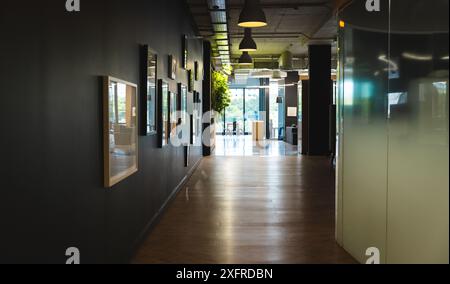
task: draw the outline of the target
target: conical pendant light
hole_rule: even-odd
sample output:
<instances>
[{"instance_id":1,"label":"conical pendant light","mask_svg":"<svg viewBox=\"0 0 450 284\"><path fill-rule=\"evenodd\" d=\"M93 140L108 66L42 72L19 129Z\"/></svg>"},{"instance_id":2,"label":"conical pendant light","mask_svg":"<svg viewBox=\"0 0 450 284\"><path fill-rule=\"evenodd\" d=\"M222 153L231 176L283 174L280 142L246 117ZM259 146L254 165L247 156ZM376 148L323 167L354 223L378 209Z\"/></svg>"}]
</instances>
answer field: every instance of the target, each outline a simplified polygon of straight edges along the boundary
<instances>
[{"instance_id":1,"label":"conical pendant light","mask_svg":"<svg viewBox=\"0 0 450 284\"><path fill-rule=\"evenodd\" d=\"M237 24L241 27L248 28L256 28L263 27L267 26L267 20L264 12L261 7L260 2L259 0L245 0L245 4L244 8L241 13L239 19L239 24Z\"/></svg>"},{"instance_id":2,"label":"conical pendant light","mask_svg":"<svg viewBox=\"0 0 450 284\"><path fill-rule=\"evenodd\" d=\"M240 44L239 49L242 51L248 51L246 52L252 51L256 51L257 49L257 45L253 38L252 37L252 30L249 28L245 28L245 34L243 39Z\"/></svg>"},{"instance_id":3,"label":"conical pendant light","mask_svg":"<svg viewBox=\"0 0 450 284\"><path fill-rule=\"evenodd\" d=\"M244 65L251 65L253 64L253 60L249 53L246 51L244 51L239 60L239 64Z\"/></svg>"}]
</instances>

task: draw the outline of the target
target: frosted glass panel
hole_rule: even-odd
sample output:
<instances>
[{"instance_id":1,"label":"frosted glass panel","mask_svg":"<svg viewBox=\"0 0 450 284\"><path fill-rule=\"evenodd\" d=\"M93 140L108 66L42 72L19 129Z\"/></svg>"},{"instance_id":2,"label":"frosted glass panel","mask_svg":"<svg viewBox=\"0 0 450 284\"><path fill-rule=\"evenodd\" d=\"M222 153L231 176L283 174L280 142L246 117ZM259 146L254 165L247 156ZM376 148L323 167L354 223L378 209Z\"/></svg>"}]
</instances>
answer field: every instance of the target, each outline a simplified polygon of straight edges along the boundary
<instances>
[{"instance_id":1,"label":"frosted glass panel","mask_svg":"<svg viewBox=\"0 0 450 284\"><path fill-rule=\"evenodd\" d=\"M341 56L340 61L342 65L340 81L341 89L339 101L340 113L343 117L341 128L341 141L342 145L340 159L342 160L340 168L343 188L342 203L343 218L342 222L343 245L358 261L365 262L367 247L377 247L381 252L381 258L385 259L386 225L386 194L387 174L386 170L387 158L387 133L385 115L386 111L385 96L388 86L387 58L388 52L387 40L389 35L383 31L371 31L360 28L365 22L376 17L376 22L388 22L387 14L379 14L366 18L361 16L367 14L364 10L365 5L355 5L341 16L347 26L340 34L340 45Z\"/></svg>"},{"instance_id":2,"label":"frosted glass panel","mask_svg":"<svg viewBox=\"0 0 450 284\"><path fill-rule=\"evenodd\" d=\"M448 26L448 1L408 1L408 6L402 6L402 1L393 1L391 13L392 30L391 35L391 57L399 68L395 77L391 77L389 93L390 97L388 171L388 262L393 263L448 263L449 245L449 189L448 98L449 93L448 70L449 41Z\"/></svg>"},{"instance_id":3,"label":"frosted glass panel","mask_svg":"<svg viewBox=\"0 0 450 284\"><path fill-rule=\"evenodd\" d=\"M365 10L364 1L355 1L338 14L341 22L339 34L338 157L337 183L338 187L337 234L338 240L359 262L366 262L366 248L375 247L380 249L382 262L393 263L448 263L449 219L449 136L448 109L449 81L448 62L449 58L448 9L449 2L445 0L391 0L381 1L382 12L370 13Z\"/></svg>"}]
</instances>

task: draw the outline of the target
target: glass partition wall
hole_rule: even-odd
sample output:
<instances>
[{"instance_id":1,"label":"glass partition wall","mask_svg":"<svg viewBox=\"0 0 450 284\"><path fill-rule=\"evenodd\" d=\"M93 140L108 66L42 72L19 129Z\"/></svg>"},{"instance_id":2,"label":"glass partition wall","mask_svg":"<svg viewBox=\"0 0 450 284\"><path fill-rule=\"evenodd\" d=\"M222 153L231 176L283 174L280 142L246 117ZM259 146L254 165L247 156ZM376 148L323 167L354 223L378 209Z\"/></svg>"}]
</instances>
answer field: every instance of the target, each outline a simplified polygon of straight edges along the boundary
<instances>
[{"instance_id":1,"label":"glass partition wall","mask_svg":"<svg viewBox=\"0 0 450 284\"><path fill-rule=\"evenodd\" d=\"M394 0L381 0L381 12L367 12L364 1L355 1L340 12L339 51L338 108L337 219L337 241L359 261L365 262L367 248L374 247L380 249L382 263L448 263L449 195L449 120L448 116L449 70L448 0Z\"/></svg>"},{"instance_id":2,"label":"glass partition wall","mask_svg":"<svg viewBox=\"0 0 450 284\"><path fill-rule=\"evenodd\" d=\"M253 128L252 123L256 121L264 121L270 132L269 139L279 139L284 137L285 125L285 89L283 81L272 81L268 87L231 87L231 104L222 114L216 114L216 131L218 135L252 135ZM269 94L269 104L266 109L266 101L263 94ZM269 121L266 121L267 108L269 111ZM261 88L265 88L268 90L261 93Z\"/></svg>"}]
</instances>

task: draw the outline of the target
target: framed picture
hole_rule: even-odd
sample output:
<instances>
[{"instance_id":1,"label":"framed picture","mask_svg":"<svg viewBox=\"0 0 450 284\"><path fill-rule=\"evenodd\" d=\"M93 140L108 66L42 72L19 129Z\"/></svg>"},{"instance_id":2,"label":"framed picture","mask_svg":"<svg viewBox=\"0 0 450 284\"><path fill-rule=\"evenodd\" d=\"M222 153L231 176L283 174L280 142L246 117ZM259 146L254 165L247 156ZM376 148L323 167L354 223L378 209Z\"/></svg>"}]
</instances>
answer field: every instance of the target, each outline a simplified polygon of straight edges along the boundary
<instances>
[{"instance_id":1,"label":"framed picture","mask_svg":"<svg viewBox=\"0 0 450 284\"><path fill-rule=\"evenodd\" d=\"M199 73L200 71L199 69L199 65L198 61L195 61L194 66L194 80L197 81L198 81L200 77Z\"/></svg>"},{"instance_id":2,"label":"framed picture","mask_svg":"<svg viewBox=\"0 0 450 284\"><path fill-rule=\"evenodd\" d=\"M104 149L104 187L110 188L138 171L138 127L137 108L138 104L137 91L137 85L118 79L111 77L103 77L103 113L104 127L103 131Z\"/></svg>"},{"instance_id":3,"label":"framed picture","mask_svg":"<svg viewBox=\"0 0 450 284\"><path fill-rule=\"evenodd\" d=\"M177 94L173 93L174 92L169 92L169 125L170 137L174 137L176 135L177 127L178 123L179 123L177 115L178 108L177 107L178 98L177 100Z\"/></svg>"},{"instance_id":4,"label":"framed picture","mask_svg":"<svg viewBox=\"0 0 450 284\"><path fill-rule=\"evenodd\" d=\"M141 127L140 128L142 136L153 135L157 134L157 117L156 113L157 107L156 103L157 97L157 66L158 58L157 54L146 45L141 47L141 73L140 96Z\"/></svg>"},{"instance_id":5,"label":"framed picture","mask_svg":"<svg viewBox=\"0 0 450 284\"><path fill-rule=\"evenodd\" d=\"M188 88L184 85L180 83L179 85L178 83L178 91L180 95L179 98L180 99L179 106L179 110L181 113L181 117L183 125L188 123L187 114L188 116Z\"/></svg>"},{"instance_id":6,"label":"framed picture","mask_svg":"<svg viewBox=\"0 0 450 284\"><path fill-rule=\"evenodd\" d=\"M194 140L192 144L196 144L196 139L200 136L202 129L202 106L200 98L200 94L198 92L194 91L193 95L194 99L194 104L193 115L194 113L193 120L193 136Z\"/></svg>"},{"instance_id":7,"label":"framed picture","mask_svg":"<svg viewBox=\"0 0 450 284\"><path fill-rule=\"evenodd\" d=\"M181 65L183 69L187 70L188 62L188 39L187 35L183 35L182 38L182 63Z\"/></svg>"},{"instance_id":8,"label":"framed picture","mask_svg":"<svg viewBox=\"0 0 450 284\"><path fill-rule=\"evenodd\" d=\"M193 92L194 90L194 85L195 83L193 71L191 68L189 71L188 69L188 88L189 92Z\"/></svg>"},{"instance_id":9,"label":"framed picture","mask_svg":"<svg viewBox=\"0 0 450 284\"><path fill-rule=\"evenodd\" d=\"M195 104L199 104L201 103L200 94L199 92L194 91L193 96L193 103Z\"/></svg>"},{"instance_id":10,"label":"framed picture","mask_svg":"<svg viewBox=\"0 0 450 284\"><path fill-rule=\"evenodd\" d=\"M169 141L169 87L167 83L162 80L158 80L158 132L157 130L158 136L158 146L161 148L168 145Z\"/></svg>"},{"instance_id":11,"label":"framed picture","mask_svg":"<svg viewBox=\"0 0 450 284\"><path fill-rule=\"evenodd\" d=\"M177 70L177 65L178 63L176 59L173 55L169 55L168 58L169 63L168 61L169 66L168 70L169 72L168 77L173 80L176 80Z\"/></svg>"},{"instance_id":12,"label":"framed picture","mask_svg":"<svg viewBox=\"0 0 450 284\"><path fill-rule=\"evenodd\" d=\"M184 166L187 167L189 166L190 150L190 145L185 145L184 148Z\"/></svg>"},{"instance_id":13,"label":"framed picture","mask_svg":"<svg viewBox=\"0 0 450 284\"><path fill-rule=\"evenodd\" d=\"M188 87L180 83L178 85L179 99L179 103L180 119L179 123L182 127L181 136L180 138L183 144L189 144L189 131L190 123L189 125L188 103Z\"/></svg>"},{"instance_id":14,"label":"framed picture","mask_svg":"<svg viewBox=\"0 0 450 284\"><path fill-rule=\"evenodd\" d=\"M194 115L190 115L189 117L190 117L189 121L190 129L190 144L193 145L195 144L195 136L194 138L196 130L195 129L194 119Z\"/></svg>"}]
</instances>

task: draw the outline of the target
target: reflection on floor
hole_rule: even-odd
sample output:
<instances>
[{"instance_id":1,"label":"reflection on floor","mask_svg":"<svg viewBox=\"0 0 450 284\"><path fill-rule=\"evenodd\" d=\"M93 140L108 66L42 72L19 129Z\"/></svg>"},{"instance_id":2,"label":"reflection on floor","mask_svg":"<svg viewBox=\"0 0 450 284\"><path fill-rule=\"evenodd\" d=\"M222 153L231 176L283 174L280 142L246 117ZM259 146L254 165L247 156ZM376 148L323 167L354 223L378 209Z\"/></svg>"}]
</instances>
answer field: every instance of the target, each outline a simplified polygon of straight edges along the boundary
<instances>
[{"instance_id":1,"label":"reflection on floor","mask_svg":"<svg viewBox=\"0 0 450 284\"><path fill-rule=\"evenodd\" d=\"M272 157L281 156L298 156L298 147L289 144L282 141L272 140L259 141L257 142L252 140L252 136L216 136L216 143L215 156L258 156L267 157L274 156Z\"/></svg>"},{"instance_id":2,"label":"reflection on floor","mask_svg":"<svg viewBox=\"0 0 450 284\"><path fill-rule=\"evenodd\" d=\"M289 264L356 263L335 241L334 232L335 209L334 188L334 174L330 169L328 159L319 157L215 157L204 159L195 173L164 214L160 222L149 235L132 262L142 264Z\"/></svg>"}]
</instances>

